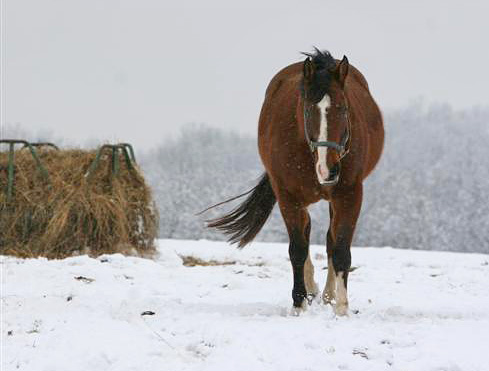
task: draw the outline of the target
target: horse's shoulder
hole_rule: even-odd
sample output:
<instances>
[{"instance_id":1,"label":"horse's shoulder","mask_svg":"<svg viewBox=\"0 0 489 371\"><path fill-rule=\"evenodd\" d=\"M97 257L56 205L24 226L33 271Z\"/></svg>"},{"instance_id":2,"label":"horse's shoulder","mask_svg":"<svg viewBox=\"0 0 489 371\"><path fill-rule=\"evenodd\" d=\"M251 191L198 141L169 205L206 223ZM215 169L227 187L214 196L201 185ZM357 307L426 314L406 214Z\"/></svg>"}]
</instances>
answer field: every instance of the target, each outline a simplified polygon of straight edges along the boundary
<instances>
[{"instance_id":1,"label":"horse's shoulder","mask_svg":"<svg viewBox=\"0 0 489 371\"><path fill-rule=\"evenodd\" d=\"M369 90L369 87L367 81L363 75L357 68L352 65L350 65L350 70L349 72L353 78L356 83L361 86L367 90Z\"/></svg>"},{"instance_id":2,"label":"horse's shoulder","mask_svg":"<svg viewBox=\"0 0 489 371\"><path fill-rule=\"evenodd\" d=\"M299 84L302 74L302 62L298 62L285 67L275 74L275 75L271 80L267 88L266 92L266 96L273 96L279 88L285 84L289 84L290 83L295 84Z\"/></svg>"}]
</instances>

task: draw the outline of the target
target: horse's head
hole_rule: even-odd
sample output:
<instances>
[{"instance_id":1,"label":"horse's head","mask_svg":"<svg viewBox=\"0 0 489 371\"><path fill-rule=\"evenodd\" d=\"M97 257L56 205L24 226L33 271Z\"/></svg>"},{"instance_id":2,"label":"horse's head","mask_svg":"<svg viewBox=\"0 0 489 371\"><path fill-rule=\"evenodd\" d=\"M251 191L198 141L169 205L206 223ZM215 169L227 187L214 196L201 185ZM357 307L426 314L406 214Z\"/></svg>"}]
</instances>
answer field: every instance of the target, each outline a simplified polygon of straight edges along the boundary
<instances>
[{"instance_id":1,"label":"horse's head","mask_svg":"<svg viewBox=\"0 0 489 371\"><path fill-rule=\"evenodd\" d=\"M316 49L316 54L306 54L307 58L303 64L302 96L304 109L304 123L305 137L313 154L318 182L323 185L333 185L337 183L340 175L340 161L348 153L350 134L350 124L348 114L348 106L345 96L344 89L349 67L348 59L344 57L338 64L328 52L322 52Z\"/></svg>"}]
</instances>

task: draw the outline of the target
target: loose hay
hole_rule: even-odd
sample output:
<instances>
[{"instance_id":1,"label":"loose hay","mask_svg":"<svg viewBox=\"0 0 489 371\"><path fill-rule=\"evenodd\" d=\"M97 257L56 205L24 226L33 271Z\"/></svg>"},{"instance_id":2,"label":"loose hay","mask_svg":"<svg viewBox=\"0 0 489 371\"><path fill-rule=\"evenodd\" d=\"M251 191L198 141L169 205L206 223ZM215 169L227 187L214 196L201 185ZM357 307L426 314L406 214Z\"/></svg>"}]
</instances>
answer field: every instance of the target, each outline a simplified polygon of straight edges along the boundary
<instances>
[{"instance_id":1,"label":"loose hay","mask_svg":"<svg viewBox=\"0 0 489 371\"><path fill-rule=\"evenodd\" d=\"M42 163L49 173L50 182L46 181L39 172L28 150L15 151L15 170L14 193L10 203L6 198L8 152L0 152L0 253L22 257L31 257L44 256L50 258L58 258L85 253L94 256L106 253L138 254L144 256L152 255L155 251L154 242L157 231L157 212L153 202L150 190L138 169L130 170L120 154L120 171L118 176L113 176L111 169L111 155L109 150L102 155L99 166L90 179L84 177L96 154L96 151L39 149L38 153Z\"/></svg>"},{"instance_id":2,"label":"loose hay","mask_svg":"<svg viewBox=\"0 0 489 371\"><path fill-rule=\"evenodd\" d=\"M218 261L213 259L211 260L204 260L200 258L188 255L180 255L181 260L182 258L183 265L188 267L203 266L216 266L231 265L235 265L237 261Z\"/></svg>"}]
</instances>

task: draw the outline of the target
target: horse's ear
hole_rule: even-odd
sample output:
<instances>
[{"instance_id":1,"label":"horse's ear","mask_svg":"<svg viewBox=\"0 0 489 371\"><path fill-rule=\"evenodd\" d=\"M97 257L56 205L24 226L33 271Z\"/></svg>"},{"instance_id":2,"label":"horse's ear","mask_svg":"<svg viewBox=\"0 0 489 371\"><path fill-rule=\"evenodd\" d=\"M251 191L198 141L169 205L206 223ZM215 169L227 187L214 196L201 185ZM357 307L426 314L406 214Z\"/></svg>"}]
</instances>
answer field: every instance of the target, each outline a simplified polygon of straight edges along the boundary
<instances>
[{"instance_id":1,"label":"horse's ear","mask_svg":"<svg viewBox=\"0 0 489 371\"><path fill-rule=\"evenodd\" d=\"M349 62L347 57L343 55L343 59L340 62L336 68L336 72L337 78L340 83L342 87L344 87L345 81L348 74L349 68Z\"/></svg>"},{"instance_id":2,"label":"horse's ear","mask_svg":"<svg viewBox=\"0 0 489 371\"><path fill-rule=\"evenodd\" d=\"M315 73L315 67L310 58L309 57L304 61L303 66L303 72L304 80L307 81L312 81Z\"/></svg>"}]
</instances>

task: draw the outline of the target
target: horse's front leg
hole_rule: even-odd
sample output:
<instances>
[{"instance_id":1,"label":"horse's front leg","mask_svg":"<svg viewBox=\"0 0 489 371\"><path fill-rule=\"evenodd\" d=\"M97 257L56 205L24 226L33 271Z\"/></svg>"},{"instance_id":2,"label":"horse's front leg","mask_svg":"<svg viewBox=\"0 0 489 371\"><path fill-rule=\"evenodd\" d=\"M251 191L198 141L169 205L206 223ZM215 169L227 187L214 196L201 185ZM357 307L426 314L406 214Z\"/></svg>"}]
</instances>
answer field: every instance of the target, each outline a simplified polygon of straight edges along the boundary
<instances>
[{"instance_id":1,"label":"horse's front leg","mask_svg":"<svg viewBox=\"0 0 489 371\"><path fill-rule=\"evenodd\" d=\"M361 207L362 199L362 185L361 183L353 187L343 188L337 191L330 202L331 212L330 228L328 232L328 259L329 265L328 280L325 291L328 297L331 293L334 280L336 284L336 291L335 295L336 302L335 311L337 315L346 315L348 312L348 299L347 290L348 276L351 265L351 255L350 248ZM334 278L329 278L332 272L331 268L334 268Z\"/></svg>"},{"instance_id":2,"label":"horse's front leg","mask_svg":"<svg viewBox=\"0 0 489 371\"><path fill-rule=\"evenodd\" d=\"M307 294L305 279L305 266L309 251L310 218L306 208L297 203L291 202L291 200L283 201L279 200L280 209L288 231L289 237L289 255L293 272L293 288L292 292L293 304L295 309L303 308ZM308 281L309 287L311 282L312 264L307 267Z\"/></svg>"}]
</instances>

